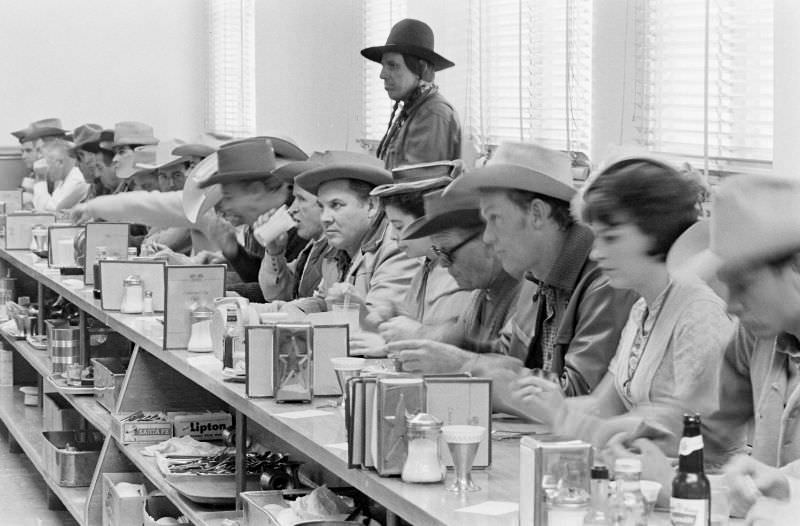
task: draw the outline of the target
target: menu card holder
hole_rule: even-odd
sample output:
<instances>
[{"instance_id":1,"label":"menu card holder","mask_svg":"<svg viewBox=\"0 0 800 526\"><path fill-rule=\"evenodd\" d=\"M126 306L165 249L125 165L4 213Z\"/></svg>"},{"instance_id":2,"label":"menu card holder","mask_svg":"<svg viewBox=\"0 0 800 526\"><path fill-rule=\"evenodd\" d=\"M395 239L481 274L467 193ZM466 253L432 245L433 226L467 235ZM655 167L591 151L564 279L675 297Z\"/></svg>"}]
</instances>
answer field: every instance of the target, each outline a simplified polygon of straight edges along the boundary
<instances>
[{"instance_id":1,"label":"menu card holder","mask_svg":"<svg viewBox=\"0 0 800 526\"><path fill-rule=\"evenodd\" d=\"M338 396L342 394L331 359L338 357L345 357L349 355L349 324L338 324L336 325L313 325L313 388L315 396Z\"/></svg>"},{"instance_id":2,"label":"menu card holder","mask_svg":"<svg viewBox=\"0 0 800 526\"><path fill-rule=\"evenodd\" d=\"M7 213L6 221L5 250L29 250L32 241L31 230L33 226L38 225L49 226L55 223L55 214L44 212L23 212Z\"/></svg>"},{"instance_id":3,"label":"menu card holder","mask_svg":"<svg viewBox=\"0 0 800 526\"><path fill-rule=\"evenodd\" d=\"M376 470L380 476L400 475L407 455L406 428L406 418L412 416L425 409L424 382L422 378L380 378L377 382L377 392L376 397L377 407L376 432L371 441Z\"/></svg>"},{"instance_id":4,"label":"menu card holder","mask_svg":"<svg viewBox=\"0 0 800 526\"><path fill-rule=\"evenodd\" d=\"M246 378L246 396L253 398L265 398L274 396L273 378L274 370L273 360L274 352L275 325L246 326L245 331L245 356Z\"/></svg>"},{"instance_id":5,"label":"menu card holder","mask_svg":"<svg viewBox=\"0 0 800 526\"><path fill-rule=\"evenodd\" d=\"M60 225L56 224L48 227L48 266L51 268L59 268L62 274L79 274L83 272L82 268L77 266L75 259L74 239L86 228L84 226L64 225Z\"/></svg>"},{"instance_id":6,"label":"menu card holder","mask_svg":"<svg viewBox=\"0 0 800 526\"><path fill-rule=\"evenodd\" d=\"M225 265L197 265L171 266L167 265L165 269L164 278L164 350L173 350L186 349L191 333L190 312L200 306L204 306L211 310L214 305L214 299L224 296L225 286Z\"/></svg>"},{"instance_id":7,"label":"menu card holder","mask_svg":"<svg viewBox=\"0 0 800 526\"><path fill-rule=\"evenodd\" d=\"M97 247L106 247L106 253L108 257L123 260L127 258L127 250L129 243L129 223L90 222L86 224L86 237L84 275L84 285L94 285L94 276L93 267L97 260Z\"/></svg>"},{"instance_id":8,"label":"menu card holder","mask_svg":"<svg viewBox=\"0 0 800 526\"><path fill-rule=\"evenodd\" d=\"M165 261L109 260L99 261L100 269L101 309L119 311L124 291L123 280L133 274L139 275L142 280L143 289L153 292L153 312L160 312L164 311L165 285L165 271L166 265Z\"/></svg>"}]
</instances>

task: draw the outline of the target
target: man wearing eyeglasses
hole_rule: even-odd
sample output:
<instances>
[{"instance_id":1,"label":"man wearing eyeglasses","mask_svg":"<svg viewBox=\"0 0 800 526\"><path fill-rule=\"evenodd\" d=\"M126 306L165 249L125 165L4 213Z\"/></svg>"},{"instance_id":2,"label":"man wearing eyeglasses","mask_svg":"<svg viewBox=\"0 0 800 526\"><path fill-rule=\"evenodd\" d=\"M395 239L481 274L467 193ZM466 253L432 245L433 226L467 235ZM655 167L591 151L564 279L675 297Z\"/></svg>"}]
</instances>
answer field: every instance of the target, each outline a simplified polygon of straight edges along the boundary
<instances>
[{"instance_id":1,"label":"man wearing eyeglasses","mask_svg":"<svg viewBox=\"0 0 800 526\"><path fill-rule=\"evenodd\" d=\"M430 235L433 252L438 256L439 264L447 269L460 288L474 291L466 308L461 313L457 324L453 330L443 336L442 341L456 345L465 350L477 351L496 339L513 314L519 292L520 282L503 270L502 265L490 246L482 241L484 225L481 219L477 195L455 196L444 200L441 189L425 195L425 216L405 232L405 239L416 239Z\"/></svg>"}]
</instances>

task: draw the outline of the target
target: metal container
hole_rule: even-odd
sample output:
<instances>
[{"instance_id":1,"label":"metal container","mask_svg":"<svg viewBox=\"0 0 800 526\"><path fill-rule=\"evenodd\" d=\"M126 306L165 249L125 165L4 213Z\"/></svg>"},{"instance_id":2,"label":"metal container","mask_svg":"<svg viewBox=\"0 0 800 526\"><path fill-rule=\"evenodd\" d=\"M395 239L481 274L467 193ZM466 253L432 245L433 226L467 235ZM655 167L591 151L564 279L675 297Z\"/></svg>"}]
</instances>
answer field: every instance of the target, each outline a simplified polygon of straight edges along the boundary
<instances>
[{"instance_id":1,"label":"metal container","mask_svg":"<svg viewBox=\"0 0 800 526\"><path fill-rule=\"evenodd\" d=\"M55 480L58 485L66 487L81 487L90 486L103 443L103 437L99 432L79 431L47 431L42 433L45 439L43 445L43 460L46 472Z\"/></svg>"},{"instance_id":2,"label":"metal container","mask_svg":"<svg viewBox=\"0 0 800 526\"><path fill-rule=\"evenodd\" d=\"M116 404L129 362L129 359L112 358L92 358L91 361L94 368L94 385L95 389L94 394L97 402L111 412L115 411Z\"/></svg>"},{"instance_id":3,"label":"metal container","mask_svg":"<svg viewBox=\"0 0 800 526\"><path fill-rule=\"evenodd\" d=\"M66 320L45 320L47 331L47 348L51 361L51 368L53 373L61 373L65 372L70 364L76 363L80 363L80 328L77 326L71 326Z\"/></svg>"}]
</instances>

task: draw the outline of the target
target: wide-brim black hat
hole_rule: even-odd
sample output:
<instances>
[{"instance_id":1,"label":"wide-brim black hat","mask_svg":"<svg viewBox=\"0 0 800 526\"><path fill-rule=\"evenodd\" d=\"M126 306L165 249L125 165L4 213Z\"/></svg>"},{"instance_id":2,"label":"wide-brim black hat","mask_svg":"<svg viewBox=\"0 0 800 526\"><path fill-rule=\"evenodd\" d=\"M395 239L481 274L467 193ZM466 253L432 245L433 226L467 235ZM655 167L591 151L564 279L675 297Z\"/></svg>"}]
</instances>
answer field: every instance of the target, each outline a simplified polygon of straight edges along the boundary
<instances>
[{"instance_id":1,"label":"wide-brim black hat","mask_svg":"<svg viewBox=\"0 0 800 526\"><path fill-rule=\"evenodd\" d=\"M295 183L305 190L317 196L319 188L323 183L335 180L342 179L360 180L375 186L392 183L392 176L390 172L382 168L363 164L353 163L337 164L325 165L305 172L301 174L295 179Z\"/></svg>"},{"instance_id":2,"label":"wide-brim black hat","mask_svg":"<svg viewBox=\"0 0 800 526\"><path fill-rule=\"evenodd\" d=\"M425 60L431 63L435 71L439 71L454 66L453 62L443 57L434 51L434 37L432 29L424 22L413 19L404 19L393 25L385 45L365 48L361 50L361 55L370 60L381 64L383 53L392 52L411 55Z\"/></svg>"}]
</instances>

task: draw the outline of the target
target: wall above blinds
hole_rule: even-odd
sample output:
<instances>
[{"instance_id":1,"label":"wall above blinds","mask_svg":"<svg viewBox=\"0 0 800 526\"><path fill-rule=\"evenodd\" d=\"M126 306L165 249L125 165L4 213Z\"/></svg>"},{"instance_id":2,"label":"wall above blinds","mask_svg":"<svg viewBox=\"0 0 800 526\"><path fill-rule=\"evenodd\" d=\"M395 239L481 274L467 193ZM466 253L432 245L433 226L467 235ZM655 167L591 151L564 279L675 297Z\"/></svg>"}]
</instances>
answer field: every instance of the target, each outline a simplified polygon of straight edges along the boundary
<instances>
[{"instance_id":1,"label":"wall above blinds","mask_svg":"<svg viewBox=\"0 0 800 526\"><path fill-rule=\"evenodd\" d=\"M772 166L773 126L773 1L753 2L747 0L642 0L635 3L635 120L639 142L651 150L689 160L698 168L706 168L711 172L770 171Z\"/></svg>"},{"instance_id":2,"label":"wall above blinds","mask_svg":"<svg viewBox=\"0 0 800 526\"><path fill-rule=\"evenodd\" d=\"M209 60L208 99L206 125L208 131L240 137L253 136L256 130L255 113L255 15L254 0L209 0L208 5L209 33Z\"/></svg>"}]
</instances>

